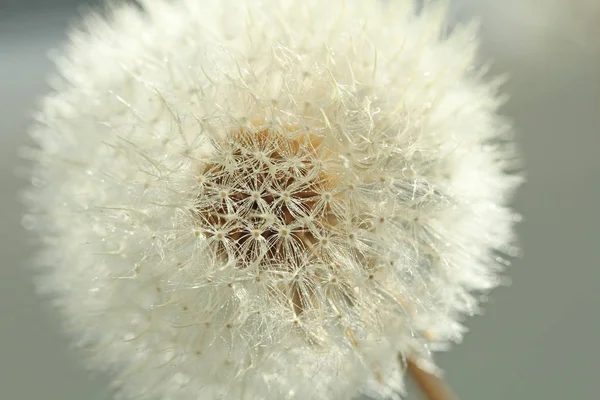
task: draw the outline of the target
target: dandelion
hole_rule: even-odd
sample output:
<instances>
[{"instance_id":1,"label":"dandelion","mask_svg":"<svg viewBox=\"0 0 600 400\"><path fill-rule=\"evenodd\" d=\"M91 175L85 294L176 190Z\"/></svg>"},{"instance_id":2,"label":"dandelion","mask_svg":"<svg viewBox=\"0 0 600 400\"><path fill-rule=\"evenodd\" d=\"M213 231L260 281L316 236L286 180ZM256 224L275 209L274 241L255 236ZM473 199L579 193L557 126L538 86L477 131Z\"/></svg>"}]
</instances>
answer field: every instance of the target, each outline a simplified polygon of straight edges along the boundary
<instances>
[{"instance_id":1,"label":"dandelion","mask_svg":"<svg viewBox=\"0 0 600 400\"><path fill-rule=\"evenodd\" d=\"M140 7L125 3L108 9L106 18L93 13L72 34L64 52L56 58L59 74L52 82L53 90L44 100L32 134L37 146L27 152L33 163L32 185L27 193L27 225L40 232L45 251L40 258L40 288L52 297L92 367L112 373L117 393L124 398L195 399L345 399L363 393L377 399L396 398L403 392L403 364L437 372L430 353L462 339L462 316L477 312L479 294L497 286L505 255L514 253L512 226L516 219L507 202L518 181L510 126L496 113L501 101L496 80L489 81L473 64L477 46L473 25L446 27L443 3L433 2L418 11L412 1L286 1L146 0Z\"/></svg>"}]
</instances>

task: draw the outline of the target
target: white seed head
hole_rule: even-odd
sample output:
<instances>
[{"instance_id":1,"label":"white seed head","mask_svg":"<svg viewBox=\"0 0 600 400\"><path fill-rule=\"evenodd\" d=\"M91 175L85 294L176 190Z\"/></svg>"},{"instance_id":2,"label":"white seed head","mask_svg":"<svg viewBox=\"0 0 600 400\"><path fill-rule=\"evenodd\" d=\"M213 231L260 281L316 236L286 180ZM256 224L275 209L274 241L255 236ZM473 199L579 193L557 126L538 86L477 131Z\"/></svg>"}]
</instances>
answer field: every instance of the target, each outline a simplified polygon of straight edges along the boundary
<instances>
[{"instance_id":1,"label":"white seed head","mask_svg":"<svg viewBox=\"0 0 600 400\"><path fill-rule=\"evenodd\" d=\"M437 1L416 12L412 1L298 1L146 0L140 8L119 4L105 18L92 14L79 29L73 31L63 56L57 59L60 77L54 80L32 133L38 147L28 153L34 161L33 184L27 194L28 224L43 233L42 287L51 294L95 367L113 372L119 393L127 398L188 399L345 399L362 392L377 398L394 398L403 389L399 356L429 363L432 351L462 337L461 315L475 313L479 294L497 285L504 254L513 252L512 226L516 219L506 204L518 182L510 128L498 115L497 82L486 82L481 71L472 67L477 46L472 25L446 28L444 7Z\"/></svg>"}]
</instances>

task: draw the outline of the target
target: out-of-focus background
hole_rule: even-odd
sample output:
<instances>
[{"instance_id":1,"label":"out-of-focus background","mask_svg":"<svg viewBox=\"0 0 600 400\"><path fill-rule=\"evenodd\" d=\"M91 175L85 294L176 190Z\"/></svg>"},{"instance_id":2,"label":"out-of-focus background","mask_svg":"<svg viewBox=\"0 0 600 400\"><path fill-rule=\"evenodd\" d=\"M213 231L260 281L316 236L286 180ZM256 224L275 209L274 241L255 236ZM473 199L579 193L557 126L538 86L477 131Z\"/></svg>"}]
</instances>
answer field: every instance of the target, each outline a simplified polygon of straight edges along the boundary
<instances>
[{"instance_id":1,"label":"out-of-focus background","mask_svg":"<svg viewBox=\"0 0 600 400\"><path fill-rule=\"evenodd\" d=\"M510 79L505 88L511 99L503 111L514 121L527 169L528 182L516 197L516 207L526 220L518 227L525 255L508 270L514 284L495 291L483 317L474 317L467 322L471 331L460 346L437 357L448 380L462 400L574 399L591 400L600 398L600 222L600 0L453 0L452 15L456 20L480 18L483 38L482 59L493 61L492 71L509 73ZM36 296L27 264L33 250L21 225L21 207L15 194L27 183L14 173L18 162L17 149L28 141L25 132L37 98L47 90L45 79L53 68L46 54L64 40L66 27L81 11L85 0L0 0L0 399L13 400L87 400L110 399L107 379L85 371L61 334L58 319Z\"/></svg>"}]
</instances>

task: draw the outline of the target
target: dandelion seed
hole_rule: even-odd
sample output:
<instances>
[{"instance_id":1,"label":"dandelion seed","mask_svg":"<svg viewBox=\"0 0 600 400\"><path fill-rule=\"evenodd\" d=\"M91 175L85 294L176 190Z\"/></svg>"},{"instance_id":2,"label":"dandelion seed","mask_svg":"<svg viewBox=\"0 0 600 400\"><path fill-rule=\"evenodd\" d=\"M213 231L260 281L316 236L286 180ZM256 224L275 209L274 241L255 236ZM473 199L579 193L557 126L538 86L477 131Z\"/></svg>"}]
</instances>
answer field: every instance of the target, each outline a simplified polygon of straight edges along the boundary
<instances>
[{"instance_id":1,"label":"dandelion seed","mask_svg":"<svg viewBox=\"0 0 600 400\"><path fill-rule=\"evenodd\" d=\"M191 399L346 399L364 392L377 399L396 398L403 389L401 357L419 365L434 365L429 350L462 338L461 316L475 312L480 294L500 284L497 274L506 261L498 252L513 248L512 225L518 220L507 205L518 182L510 128L496 113L500 102L496 82L487 82L472 66L477 46L470 26L458 26L445 34L443 5L434 1L418 12L410 0L372 2L331 0L325 13L322 1L291 1L144 0L140 9L123 3L110 9L108 17L90 16L73 34L58 64L62 80L44 100L37 125L31 130L34 140L32 184L26 195L30 211L22 223L43 235L43 290L52 294L71 331L88 354L91 366L113 372L123 398Z\"/></svg>"}]
</instances>

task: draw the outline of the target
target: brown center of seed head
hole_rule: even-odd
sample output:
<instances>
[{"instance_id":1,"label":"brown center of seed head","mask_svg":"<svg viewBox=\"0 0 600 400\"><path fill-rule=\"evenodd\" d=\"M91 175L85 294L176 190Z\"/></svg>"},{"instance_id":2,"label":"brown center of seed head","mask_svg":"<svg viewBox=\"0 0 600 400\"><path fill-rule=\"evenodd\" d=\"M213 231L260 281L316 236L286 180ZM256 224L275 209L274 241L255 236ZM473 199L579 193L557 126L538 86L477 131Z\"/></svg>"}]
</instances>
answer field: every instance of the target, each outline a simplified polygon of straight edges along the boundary
<instances>
[{"instance_id":1,"label":"brown center of seed head","mask_svg":"<svg viewBox=\"0 0 600 400\"><path fill-rule=\"evenodd\" d=\"M323 138L297 129L287 128L277 131L270 128L246 128L233 133L218 146L215 157L200 170L201 193L197 197L195 212L200 228L209 242L214 255L225 262L234 261L237 268L253 267L264 273L279 274L293 271L316 259L321 260L333 227L338 223L332 211L332 202L335 198L334 189L336 185L335 161L323 142ZM302 311L299 289L293 289L291 294L296 314Z\"/></svg>"}]
</instances>

